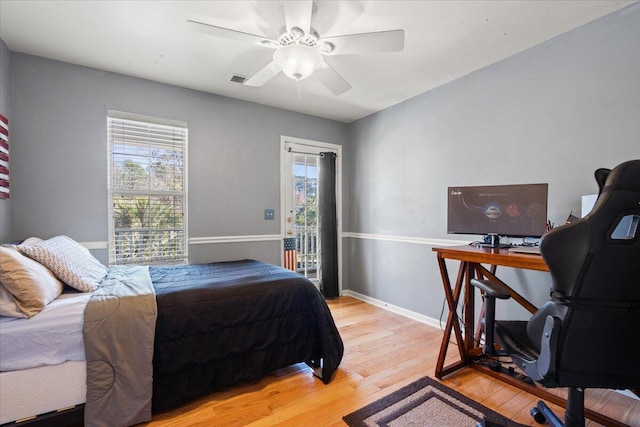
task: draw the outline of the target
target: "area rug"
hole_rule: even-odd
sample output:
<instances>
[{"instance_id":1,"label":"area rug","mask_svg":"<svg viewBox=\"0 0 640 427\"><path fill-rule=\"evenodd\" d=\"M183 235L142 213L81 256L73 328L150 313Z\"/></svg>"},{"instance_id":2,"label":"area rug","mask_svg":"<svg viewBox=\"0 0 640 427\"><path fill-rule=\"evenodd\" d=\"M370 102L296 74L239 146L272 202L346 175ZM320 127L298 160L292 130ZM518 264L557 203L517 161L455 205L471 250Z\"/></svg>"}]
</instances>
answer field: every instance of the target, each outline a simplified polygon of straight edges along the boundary
<instances>
[{"instance_id":1,"label":"area rug","mask_svg":"<svg viewBox=\"0 0 640 427\"><path fill-rule=\"evenodd\" d=\"M351 427L376 427L380 426L393 427L474 427L483 422L486 427L527 427L513 422L501 415L428 377L425 377L344 417L343 420Z\"/></svg>"}]
</instances>

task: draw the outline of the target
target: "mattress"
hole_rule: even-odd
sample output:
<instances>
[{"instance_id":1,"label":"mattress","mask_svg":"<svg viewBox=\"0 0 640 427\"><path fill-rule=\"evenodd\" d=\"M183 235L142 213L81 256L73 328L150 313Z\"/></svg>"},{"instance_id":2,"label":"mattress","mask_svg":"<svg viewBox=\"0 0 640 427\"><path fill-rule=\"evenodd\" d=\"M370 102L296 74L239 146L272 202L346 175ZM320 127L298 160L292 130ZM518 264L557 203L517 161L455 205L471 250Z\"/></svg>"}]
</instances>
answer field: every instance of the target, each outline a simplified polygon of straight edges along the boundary
<instances>
[{"instance_id":1,"label":"mattress","mask_svg":"<svg viewBox=\"0 0 640 427\"><path fill-rule=\"evenodd\" d=\"M0 372L0 424L11 422L62 409L66 409L85 402L86 396L86 361L70 361L57 365L40 367L18 371Z\"/></svg>"},{"instance_id":2,"label":"mattress","mask_svg":"<svg viewBox=\"0 0 640 427\"><path fill-rule=\"evenodd\" d=\"M84 309L92 294L72 292L63 294L47 305L41 312L29 319L23 319L4 317L0 317L0 371L14 371L50 365L57 365L67 361L81 361L85 359L84 345L82 333Z\"/></svg>"}]
</instances>

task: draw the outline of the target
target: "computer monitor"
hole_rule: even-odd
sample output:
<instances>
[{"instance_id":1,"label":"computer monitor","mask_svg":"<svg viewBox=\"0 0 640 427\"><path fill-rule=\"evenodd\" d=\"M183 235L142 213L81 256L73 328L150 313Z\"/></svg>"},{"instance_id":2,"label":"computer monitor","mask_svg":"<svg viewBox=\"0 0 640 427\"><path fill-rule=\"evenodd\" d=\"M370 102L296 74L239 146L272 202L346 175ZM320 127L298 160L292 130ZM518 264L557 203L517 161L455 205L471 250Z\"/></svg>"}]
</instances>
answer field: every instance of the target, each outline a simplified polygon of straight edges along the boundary
<instances>
[{"instance_id":1,"label":"computer monitor","mask_svg":"<svg viewBox=\"0 0 640 427\"><path fill-rule=\"evenodd\" d=\"M547 230L547 212L548 184L544 184L528 184L473 186L460 186L448 187L447 232L451 234L459 234L482 235L486 237L482 241L489 246L500 246L499 237L541 237Z\"/></svg>"}]
</instances>

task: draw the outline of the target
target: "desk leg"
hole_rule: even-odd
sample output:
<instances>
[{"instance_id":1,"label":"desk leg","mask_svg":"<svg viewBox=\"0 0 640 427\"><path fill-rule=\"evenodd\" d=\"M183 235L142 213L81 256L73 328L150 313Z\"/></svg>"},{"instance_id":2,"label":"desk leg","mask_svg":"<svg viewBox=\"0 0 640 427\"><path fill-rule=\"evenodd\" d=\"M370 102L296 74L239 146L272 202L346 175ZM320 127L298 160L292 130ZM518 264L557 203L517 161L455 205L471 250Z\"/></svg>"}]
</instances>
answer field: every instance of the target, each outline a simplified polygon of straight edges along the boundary
<instances>
[{"instance_id":1,"label":"desk leg","mask_svg":"<svg viewBox=\"0 0 640 427\"><path fill-rule=\"evenodd\" d=\"M461 262L454 288L452 290L445 261L442 257L438 257L438 262L446 298L448 304L449 312L435 371L435 377L440 378L465 366L468 364L469 358L467 347L463 338L457 316L457 308L463 286L465 282L465 274L468 270L468 262ZM455 333L455 337L460 356L460 361L454 363L444 368L444 363L452 331Z\"/></svg>"},{"instance_id":2,"label":"desk leg","mask_svg":"<svg viewBox=\"0 0 640 427\"><path fill-rule=\"evenodd\" d=\"M473 330L474 332L475 316L475 288L470 283L471 278L475 278L475 272L471 263L465 263L466 272L465 273L465 298L464 307L465 307L464 316L465 345L467 356L475 346Z\"/></svg>"}]
</instances>

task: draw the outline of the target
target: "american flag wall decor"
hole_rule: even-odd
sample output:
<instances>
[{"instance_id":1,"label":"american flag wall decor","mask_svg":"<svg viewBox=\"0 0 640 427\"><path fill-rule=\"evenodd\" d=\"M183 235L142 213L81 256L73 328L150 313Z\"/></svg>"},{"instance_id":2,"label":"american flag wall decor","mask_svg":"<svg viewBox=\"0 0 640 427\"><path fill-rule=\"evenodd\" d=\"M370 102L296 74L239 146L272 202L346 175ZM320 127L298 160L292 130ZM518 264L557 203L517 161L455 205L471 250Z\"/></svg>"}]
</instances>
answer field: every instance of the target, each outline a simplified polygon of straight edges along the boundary
<instances>
[{"instance_id":1,"label":"american flag wall decor","mask_svg":"<svg viewBox=\"0 0 640 427\"><path fill-rule=\"evenodd\" d=\"M284 238L284 267L295 272L296 270L297 257L296 252L296 238Z\"/></svg>"},{"instance_id":2,"label":"american flag wall decor","mask_svg":"<svg viewBox=\"0 0 640 427\"><path fill-rule=\"evenodd\" d=\"M0 114L0 199L9 198L9 142L8 119L4 116Z\"/></svg>"}]
</instances>

